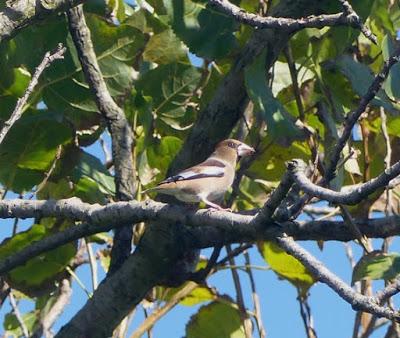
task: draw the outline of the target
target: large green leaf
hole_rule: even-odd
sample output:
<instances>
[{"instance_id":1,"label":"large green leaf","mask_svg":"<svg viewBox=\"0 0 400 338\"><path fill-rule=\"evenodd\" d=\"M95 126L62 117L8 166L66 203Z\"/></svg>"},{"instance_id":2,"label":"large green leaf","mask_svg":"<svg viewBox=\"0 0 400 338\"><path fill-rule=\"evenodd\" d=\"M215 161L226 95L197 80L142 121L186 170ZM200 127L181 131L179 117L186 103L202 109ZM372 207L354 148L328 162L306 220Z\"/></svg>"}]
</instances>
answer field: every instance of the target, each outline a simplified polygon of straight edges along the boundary
<instances>
[{"instance_id":1,"label":"large green leaf","mask_svg":"<svg viewBox=\"0 0 400 338\"><path fill-rule=\"evenodd\" d=\"M183 61L187 61L187 54L186 49L182 42L175 35L171 29L167 29L162 32L158 34L151 36L148 42L144 51L143 56L144 60L160 64L166 64L174 62Z\"/></svg>"},{"instance_id":2,"label":"large green leaf","mask_svg":"<svg viewBox=\"0 0 400 338\"><path fill-rule=\"evenodd\" d=\"M400 272L400 254L396 253L387 254L379 252L374 251L362 257L359 261L354 268L352 278L352 283L365 279L369 279L376 280L380 279L387 280L394 279Z\"/></svg>"},{"instance_id":3,"label":"large green leaf","mask_svg":"<svg viewBox=\"0 0 400 338\"><path fill-rule=\"evenodd\" d=\"M5 331L6 337L10 337L17 338L25 336L22 331L21 325L19 321L14 313L9 313L5 315L3 325ZM38 323L40 313L39 310L33 310L33 311L23 314L22 317L23 322L29 333L33 333L35 330Z\"/></svg>"},{"instance_id":4,"label":"large green leaf","mask_svg":"<svg viewBox=\"0 0 400 338\"><path fill-rule=\"evenodd\" d=\"M21 119L14 124L0 148L0 161L2 164L0 167L0 182L7 188L17 192L27 191L42 180L45 172L49 169L55 158L58 146L67 143L72 137L72 132L67 126L58 122L56 115L45 111L28 111L23 115Z\"/></svg>"},{"instance_id":5,"label":"large green leaf","mask_svg":"<svg viewBox=\"0 0 400 338\"><path fill-rule=\"evenodd\" d=\"M38 293L45 292L49 288L54 288L54 279L61 273L62 273L76 252L76 248L73 243L69 243L58 248L42 254L29 260L23 265L11 270L6 276L6 280L11 287L24 292L29 295L34 295ZM33 243L41 240L47 236L52 232L50 228L42 224L35 224L28 230L17 234L11 238L4 240L0 246L0 259L3 259L17 252Z\"/></svg>"},{"instance_id":6,"label":"large green leaf","mask_svg":"<svg viewBox=\"0 0 400 338\"><path fill-rule=\"evenodd\" d=\"M276 244L273 242L264 242L259 244L259 248L260 252L271 269L281 278L287 280L294 285L298 289L302 296L306 296L309 289L317 280L299 260L288 254Z\"/></svg>"},{"instance_id":7,"label":"large green leaf","mask_svg":"<svg viewBox=\"0 0 400 338\"><path fill-rule=\"evenodd\" d=\"M269 181L280 181L284 172L286 171L286 161L296 158L301 158L307 162L311 157L311 152L308 146L305 142L300 142L296 141L292 143L290 147L282 146L274 142L274 140L270 137L265 137L262 142L260 148L263 152L254 160L246 174L255 179L261 179Z\"/></svg>"},{"instance_id":8,"label":"large green leaf","mask_svg":"<svg viewBox=\"0 0 400 338\"><path fill-rule=\"evenodd\" d=\"M241 322L239 311L236 307L228 303L223 303L215 301L200 308L200 309L196 314L192 316L186 327L186 338L193 338L216 337L221 338L243 338L245 335Z\"/></svg>"},{"instance_id":9,"label":"large green leaf","mask_svg":"<svg viewBox=\"0 0 400 338\"><path fill-rule=\"evenodd\" d=\"M270 137L280 144L285 145L289 145L293 140L301 138L303 134L299 128L295 124L293 117L288 113L280 102L273 96L272 92L267 83L265 64L265 51L249 66L245 69L245 82L248 93L255 106L255 109L260 112L267 125L267 131Z\"/></svg>"},{"instance_id":10,"label":"large green leaf","mask_svg":"<svg viewBox=\"0 0 400 338\"><path fill-rule=\"evenodd\" d=\"M47 70L41 76L39 85L34 95L33 100L42 93L44 102L50 109L64 113L66 119L76 125L77 129L86 129L99 123L99 115L91 93L84 79L79 60L72 40L68 33L67 24L62 17L46 22L46 25L40 25L29 28L15 38L16 47L19 52L16 58L32 72L46 52L53 49L59 41L68 47L64 60L54 63L51 67L51 71ZM99 64L108 87L113 96L124 94L131 85L133 78L133 73L132 65L138 52L144 45L144 40L142 32L132 26L123 24L116 26L108 23L97 15L91 14L86 14L87 23L91 31L92 39ZM26 53L25 50L31 50L31 53Z\"/></svg>"},{"instance_id":11,"label":"large green leaf","mask_svg":"<svg viewBox=\"0 0 400 338\"><path fill-rule=\"evenodd\" d=\"M207 2L203 0L198 1L186 0L168 0L163 2L168 13L170 23L177 36L189 47L190 51L198 56L213 59L221 58L225 56L229 53L236 47L237 43L233 33L237 28L237 24L234 19L223 15L215 11L210 10L207 6Z\"/></svg>"},{"instance_id":12,"label":"large green leaf","mask_svg":"<svg viewBox=\"0 0 400 338\"><path fill-rule=\"evenodd\" d=\"M146 148L147 156L148 163L151 168L158 168L158 173L155 180L159 181L161 179L165 178L166 173L169 166L171 162L174 158L178 152L182 144L182 140L176 137L170 136L166 136L161 139L161 141L155 139L153 143Z\"/></svg>"},{"instance_id":13,"label":"large green leaf","mask_svg":"<svg viewBox=\"0 0 400 338\"><path fill-rule=\"evenodd\" d=\"M393 65L390 71L388 76L385 81L383 87L389 97L393 100L400 100L400 64L398 63ZM382 51L384 59L387 60L395 50L395 43L392 38L388 35L386 35L382 43Z\"/></svg>"},{"instance_id":14,"label":"large green leaf","mask_svg":"<svg viewBox=\"0 0 400 338\"><path fill-rule=\"evenodd\" d=\"M362 96L365 95L369 87L373 81L374 77L369 68L364 64L360 63L356 61L351 57L347 55L343 55L336 60L336 64L338 68L342 73L350 82L354 91L355 91L358 96ZM384 108L388 111L397 114L396 108L390 101L383 90L380 90L375 97L371 102L374 106L380 106Z\"/></svg>"},{"instance_id":15,"label":"large green leaf","mask_svg":"<svg viewBox=\"0 0 400 338\"><path fill-rule=\"evenodd\" d=\"M140 96L150 98L147 104L150 104L154 117L158 123L157 128L163 128L162 123L175 129L180 129L184 128L187 117L191 110L186 104L192 96L200 78L200 71L191 65L179 63L171 63L173 64L162 65L144 74L141 79L137 82L136 86L138 93L138 98L135 102L141 102L145 104L146 100L140 99ZM141 111L146 112L141 106Z\"/></svg>"},{"instance_id":16,"label":"large green leaf","mask_svg":"<svg viewBox=\"0 0 400 338\"><path fill-rule=\"evenodd\" d=\"M96 190L106 195L115 195L115 186L114 179L109 173L104 165L98 158L86 152L81 152L80 160L73 172L73 179L77 182L79 187L78 191L79 191L82 196L86 190L90 196L91 195L90 199L96 198L94 194Z\"/></svg>"}]
</instances>

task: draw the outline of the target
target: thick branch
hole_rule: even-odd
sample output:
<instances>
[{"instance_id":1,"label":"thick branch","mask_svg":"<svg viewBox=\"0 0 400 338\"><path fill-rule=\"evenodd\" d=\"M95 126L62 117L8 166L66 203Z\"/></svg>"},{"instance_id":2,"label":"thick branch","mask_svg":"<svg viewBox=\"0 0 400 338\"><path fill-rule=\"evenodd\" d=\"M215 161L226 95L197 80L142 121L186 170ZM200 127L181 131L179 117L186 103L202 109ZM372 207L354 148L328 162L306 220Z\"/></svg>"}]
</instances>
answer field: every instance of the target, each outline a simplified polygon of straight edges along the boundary
<instances>
[{"instance_id":1,"label":"thick branch","mask_svg":"<svg viewBox=\"0 0 400 338\"><path fill-rule=\"evenodd\" d=\"M62 12L79 4L84 2L86 0L55 0L51 1L25 0L17 0L15 1L7 1L1 2L6 4L6 6L0 13L0 43L4 40L8 40L18 33L23 28L33 23L42 21L45 18Z\"/></svg>"},{"instance_id":2,"label":"thick branch","mask_svg":"<svg viewBox=\"0 0 400 338\"><path fill-rule=\"evenodd\" d=\"M134 201L112 203L105 206L87 204L75 198L65 200L53 201L11 200L0 201L0 218L60 217L86 222L45 238L0 261L0 275L18 266L25 263L28 259L77 239L97 233L111 230L128 221L133 223L152 220L159 220L163 223L180 224L180 245L182 250L198 249L234 243L239 243L273 239L284 232L296 239L305 240L332 240L347 241L355 239L354 234L343 221L316 221L303 223L293 222L287 222L277 225L268 219L261 222L253 222L256 216L247 216L223 211L191 210L181 206L164 204L152 201L138 202ZM357 225L365 236L383 238L400 234L400 216L392 216L387 218L373 219L358 222Z\"/></svg>"},{"instance_id":3,"label":"thick branch","mask_svg":"<svg viewBox=\"0 0 400 338\"><path fill-rule=\"evenodd\" d=\"M389 182L400 174L400 161L395 164L375 178L365 183L348 188L343 192L339 192L322 187L311 182L305 173L306 166L303 160L299 159L288 162L288 168L291 172L293 178L300 188L309 195L335 203L351 205L359 203L369 195L373 193L379 189L383 189Z\"/></svg>"},{"instance_id":4,"label":"thick branch","mask_svg":"<svg viewBox=\"0 0 400 338\"><path fill-rule=\"evenodd\" d=\"M115 103L108 90L96 58L89 30L86 24L83 11L81 6L68 10L68 16L70 31L77 50L85 77L95 97L95 101L98 108L101 113L106 119L112 140L112 145L113 161L115 170L116 196L118 200L125 201L134 199L136 190L134 179L134 172L132 155L133 133L122 109ZM110 266L109 273L113 273L129 255L131 251L132 229L132 223L128 223L126 226L119 228L115 233Z\"/></svg>"},{"instance_id":5,"label":"thick branch","mask_svg":"<svg viewBox=\"0 0 400 338\"><path fill-rule=\"evenodd\" d=\"M273 28L283 29L295 31L305 28L321 28L331 26L350 26L361 30L364 35L376 44L376 38L362 23L360 18L351 7L346 7L350 10L342 13L330 14L315 16L310 16L298 19L278 17L268 16L264 17L257 14L247 12L243 9L233 4L227 0L210 0L209 4L225 14L234 18L240 22L260 29Z\"/></svg>"}]
</instances>

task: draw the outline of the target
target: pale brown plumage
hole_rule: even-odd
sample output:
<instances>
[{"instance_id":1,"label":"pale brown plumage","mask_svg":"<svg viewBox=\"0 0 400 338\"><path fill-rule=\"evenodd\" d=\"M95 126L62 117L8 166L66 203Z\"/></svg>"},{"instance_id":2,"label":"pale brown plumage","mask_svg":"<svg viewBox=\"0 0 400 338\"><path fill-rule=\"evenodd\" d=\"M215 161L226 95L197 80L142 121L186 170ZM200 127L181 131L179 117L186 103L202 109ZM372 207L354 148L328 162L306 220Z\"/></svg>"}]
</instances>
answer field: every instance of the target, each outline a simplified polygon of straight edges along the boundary
<instances>
[{"instance_id":1,"label":"pale brown plumage","mask_svg":"<svg viewBox=\"0 0 400 338\"><path fill-rule=\"evenodd\" d=\"M239 141L232 139L227 139L219 143L214 151L207 160L199 164L184 170L175 175L170 177L159 183L156 187L144 191L149 192L153 191L174 196L181 201L193 203L202 201L208 205L217 209L223 209L212 201L220 199L233 183L235 172L235 168L238 158L243 156L247 156L255 152L253 148Z\"/></svg>"}]
</instances>

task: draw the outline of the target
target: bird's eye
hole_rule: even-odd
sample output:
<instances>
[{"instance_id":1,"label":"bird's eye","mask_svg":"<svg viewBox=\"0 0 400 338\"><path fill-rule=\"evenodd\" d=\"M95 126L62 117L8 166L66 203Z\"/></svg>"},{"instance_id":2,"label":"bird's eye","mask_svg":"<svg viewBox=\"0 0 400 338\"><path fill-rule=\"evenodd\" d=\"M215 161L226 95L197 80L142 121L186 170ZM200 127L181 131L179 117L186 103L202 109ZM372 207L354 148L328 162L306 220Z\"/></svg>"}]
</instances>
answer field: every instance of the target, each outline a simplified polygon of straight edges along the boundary
<instances>
[{"instance_id":1,"label":"bird's eye","mask_svg":"<svg viewBox=\"0 0 400 338\"><path fill-rule=\"evenodd\" d=\"M228 142L228 146L234 149L236 149L236 147L235 143L231 142Z\"/></svg>"}]
</instances>

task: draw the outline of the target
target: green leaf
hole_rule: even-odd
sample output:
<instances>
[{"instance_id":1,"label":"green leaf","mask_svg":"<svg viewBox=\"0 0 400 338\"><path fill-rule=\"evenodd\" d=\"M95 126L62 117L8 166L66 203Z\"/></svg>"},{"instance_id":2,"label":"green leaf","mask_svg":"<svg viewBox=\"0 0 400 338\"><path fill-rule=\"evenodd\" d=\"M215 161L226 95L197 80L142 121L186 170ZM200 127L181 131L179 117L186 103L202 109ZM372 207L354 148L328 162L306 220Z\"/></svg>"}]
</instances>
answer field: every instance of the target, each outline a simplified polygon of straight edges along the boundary
<instances>
[{"instance_id":1,"label":"green leaf","mask_svg":"<svg viewBox=\"0 0 400 338\"><path fill-rule=\"evenodd\" d=\"M348 55L343 55L336 60L336 64L338 68L341 72L350 82L354 91L355 91L358 96L363 96L367 91L369 87L374 79L374 77L369 68L364 64L360 63L356 61ZM390 101L383 90L380 90L375 97L371 102L373 105L382 107L386 110L395 114L397 114L396 108Z\"/></svg>"},{"instance_id":2,"label":"green leaf","mask_svg":"<svg viewBox=\"0 0 400 338\"><path fill-rule=\"evenodd\" d=\"M29 190L43 179L45 173L54 161L58 146L66 143L72 139L72 133L69 127L58 122L56 114L39 111L28 111L14 125L9 132L0 148L0 161L2 164L0 167L0 182L6 187L16 192L21 192Z\"/></svg>"},{"instance_id":3,"label":"green leaf","mask_svg":"<svg viewBox=\"0 0 400 338\"><path fill-rule=\"evenodd\" d=\"M14 313L7 313L4 318L3 326L5 331L5 335L8 337L13 337L18 338L24 336L19 322ZM33 333L35 330L39 320L40 312L39 310L35 310L21 315L23 322L29 333Z\"/></svg>"},{"instance_id":4,"label":"green leaf","mask_svg":"<svg viewBox=\"0 0 400 338\"><path fill-rule=\"evenodd\" d=\"M109 249L98 250L98 254L100 258L100 263L105 272L107 273L110 265L111 259L111 250Z\"/></svg>"},{"instance_id":5,"label":"green leaf","mask_svg":"<svg viewBox=\"0 0 400 338\"><path fill-rule=\"evenodd\" d=\"M303 134L299 128L295 125L293 117L287 112L283 106L273 95L271 90L267 84L265 64L265 52L263 52L252 64L245 69L245 82L248 93L255 106L255 109L260 112L261 115L267 124L267 131L269 136L276 142L283 145L290 145L293 140L302 138Z\"/></svg>"},{"instance_id":6,"label":"green leaf","mask_svg":"<svg viewBox=\"0 0 400 338\"><path fill-rule=\"evenodd\" d=\"M84 78L78 56L71 38L68 34L68 26L63 17L46 20L46 24L28 28L14 39L18 53L16 57L19 62L25 65L31 72L37 66L47 51L53 49L60 41L68 47L63 60L54 62L41 76L39 85L35 91L33 98L41 94L44 102L49 109L62 113L69 122L73 122L77 130L86 129L100 122L93 96ZM132 26L123 24L117 26L110 24L95 14L86 13L86 19L92 35L92 39L99 64L109 90L113 96L125 94L132 84L134 72L132 66L137 55L144 46L144 38L142 32ZM30 53L25 52L30 49Z\"/></svg>"},{"instance_id":7,"label":"green leaf","mask_svg":"<svg viewBox=\"0 0 400 338\"><path fill-rule=\"evenodd\" d=\"M79 191L83 194L86 190L88 193L89 200L92 193L94 188L105 195L115 195L115 186L114 179L109 173L103 163L96 157L86 152L82 152L79 162L73 171L73 177L79 186L80 183ZM97 187L97 188L93 185L94 183Z\"/></svg>"},{"instance_id":8,"label":"green leaf","mask_svg":"<svg viewBox=\"0 0 400 338\"><path fill-rule=\"evenodd\" d=\"M12 287L29 295L37 295L55 287L54 282L58 275L63 272L65 268L76 253L76 248L73 243L69 243L58 248L42 254L29 260L23 265L13 269L6 276L7 283ZM39 241L46 237L52 233L51 229L42 224L35 224L28 230L17 234L11 238L4 240L0 246L0 259L4 259L10 255L15 253L35 242Z\"/></svg>"},{"instance_id":9,"label":"green leaf","mask_svg":"<svg viewBox=\"0 0 400 338\"><path fill-rule=\"evenodd\" d=\"M146 150L149 164L152 168L156 168L159 170L159 174L156 176L156 180L164 178L168 169L169 165L180 149L182 144L182 140L176 137L170 136L165 136L160 141L156 142L152 142L152 144L148 146Z\"/></svg>"},{"instance_id":10,"label":"green leaf","mask_svg":"<svg viewBox=\"0 0 400 338\"><path fill-rule=\"evenodd\" d=\"M400 254L395 253L387 254L376 251L374 251L366 255L361 258L354 268L352 278L352 284L358 281L366 279L379 280L377 279L389 280L394 279L400 272Z\"/></svg>"},{"instance_id":11,"label":"green leaf","mask_svg":"<svg viewBox=\"0 0 400 338\"><path fill-rule=\"evenodd\" d=\"M215 300L217 298L216 291L210 287L198 285L192 292L182 299L178 304L186 306L191 306L206 302ZM173 296L185 287L189 283L186 283L181 286L177 288L173 288L157 287L156 294L157 299L168 302Z\"/></svg>"},{"instance_id":12,"label":"green leaf","mask_svg":"<svg viewBox=\"0 0 400 338\"><path fill-rule=\"evenodd\" d=\"M216 59L224 57L229 53L238 45L233 33L237 28L236 20L209 9L206 1L178 0L163 1L167 10L169 21L176 35L189 47L190 51L200 57L212 59Z\"/></svg>"},{"instance_id":13,"label":"green leaf","mask_svg":"<svg viewBox=\"0 0 400 338\"><path fill-rule=\"evenodd\" d=\"M166 30L158 34L153 35L148 42L144 51L143 56L144 60L155 63L160 64L166 64L175 62L180 61L187 61L187 53L183 44L175 35L171 29L166 29Z\"/></svg>"},{"instance_id":14,"label":"green leaf","mask_svg":"<svg viewBox=\"0 0 400 338\"><path fill-rule=\"evenodd\" d=\"M274 140L269 137L265 137L262 142L260 148L264 150L253 162L247 172L247 175L254 178L261 179L271 182L280 181L284 172L286 171L286 161L296 158L301 158L307 162L311 157L311 152L308 146L305 142L300 142L296 141L292 143L290 147L282 146L274 142Z\"/></svg>"},{"instance_id":15,"label":"green leaf","mask_svg":"<svg viewBox=\"0 0 400 338\"><path fill-rule=\"evenodd\" d=\"M137 90L141 95L151 97L153 101L153 112L156 114L161 114L168 117L180 117L184 115L186 110L185 106L183 104L195 89L200 77L200 73L194 66L178 63L172 63L174 64L162 65L148 72L137 82L136 87Z\"/></svg>"},{"instance_id":16,"label":"green leaf","mask_svg":"<svg viewBox=\"0 0 400 338\"><path fill-rule=\"evenodd\" d=\"M306 296L310 287L317 281L316 279L299 260L288 254L276 244L273 242L262 242L258 247L262 256L270 267L279 277L288 281L297 288L302 296Z\"/></svg>"},{"instance_id":17,"label":"green leaf","mask_svg":"<svg viewBox=\"0 0 400 338\"><path fill-rule=\"evenodd\" d=\"M228 303L213 302L200 308L196 314L192 316L186 327L186 338L193 338L216 337L221 338L243 338L245 335L241 322L239 311L232 305Z\"/></svg>"},{"instance_id":18,"label":"green leaf","mask_svg":"<svg viewBox=\"0 0 400 338\"><path fill-rule=\"evenodd\" d=\"M391 67L389 74L384 83L383 87L387 95L393 100L400 100L400 67L399 63L397 63ZM395 49L395 43L393 39L387 34L382 41L382 51L384 60L388 60L390 56L391 56Z\"/></svg>"}]
</instances>

